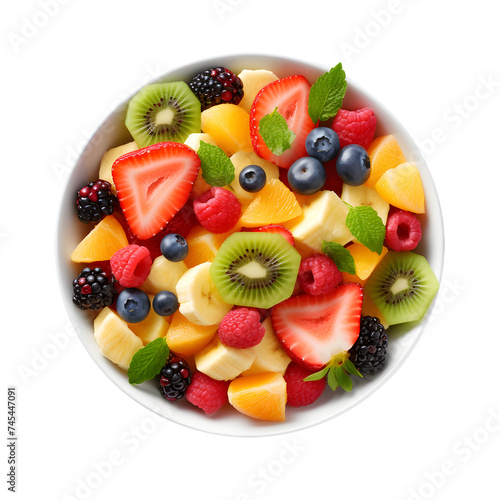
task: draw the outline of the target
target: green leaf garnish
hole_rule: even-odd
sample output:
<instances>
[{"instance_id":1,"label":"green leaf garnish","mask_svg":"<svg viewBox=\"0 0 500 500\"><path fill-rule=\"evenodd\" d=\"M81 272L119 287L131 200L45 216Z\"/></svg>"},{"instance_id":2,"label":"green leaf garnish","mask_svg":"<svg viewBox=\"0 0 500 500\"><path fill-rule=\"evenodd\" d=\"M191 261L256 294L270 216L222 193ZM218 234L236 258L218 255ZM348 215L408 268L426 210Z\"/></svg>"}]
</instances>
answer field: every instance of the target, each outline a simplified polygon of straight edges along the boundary
<instances>
[{"instance_id":1,"label":"green leaf garnish","mask_svg":"<svg viewBox=\"0 0 500 500\"><path fill-rule=\"evenodd\" d=\"M284 117L278 112L276 107L273 112L264 116L259 123L259 132L267 147L276 155L281 155L282 153L290 148L295 138L295 134L290 130Z\"/></svg>"},{"instance_id":2,"label":"green leaf garnish","mask_svg":"<svg viewBox=\"0 0 500 500\"><path fill-rule=\"evenodd\" d=\"M216 146L200 141L200 146L197 152L201 162L201 166L202 176L205 181L212 186L222 187L231 184L235 177L235 171L234 166L229 158L220 147Z\"/></svg>"},{"instance_id":3,"label":"green leaf garnish","mask_svg":"<svg viewBox=\"0 0 500 500\"><path fill-rule=\"evenodd\" d=\"M333 261L340 272L345 272L354 275L356 274L355 263L354 259L351 254L349 250L339 243L323 241L321 247L321 251L326 255Z\"/></svg>"},{"instance_id":4,"label":"green leaf garnish","mask_svg":"<svg viewBox=\"0 0 500 500\"><path fill-rule=\"evenodd\" d=\"M160 373L161 369L165 364L169 354L169 350L165 338L161 337L156 339L137 351L132 358L127 374L128 374L130 384L139 384L147 380L153 379L156 375Z\"/></svg>"},{"instance_id":5,"label":"green leaf garnish","mask_svg":"<svg viewBox=\"0 0 500 500\"><path fill-rule=\"evenodd\" d=\"M351 207L346 218L346 224L353 236L362 244L372 251L376 252L380 255L383 249L383 245L385 236L385 227L383 221L372 207L366 206L359 206L355 207Z\"/></svg>"},{"instance_id":6,"label":"green leaf garnish","mask_svg":"<svg viewBox=\"0 0 500 500\"><path fill-rule=\"evenodd\" d=\"M346 350L332 357L329 363L326 364L324 368L317 372L310 375L304 379L305 382L319 380L326 375L328 385L334 392L339 386L345 391L350 392L353 386L353 382L348 374L364 377L356 368L352 362L348 359L350 354Z\"/></svg>"},{"instance_id":7,"label":"green leaf garnish","mask_svg":"<svg viewBox=\"0 0 500 500\"><path fill-rule=\"evenodd\" d=\"M311 87L309 96L308 107L309 116L315 124L319 121L325 121L335 116L340 108L347 89L346 75L342 68L342 64L340 63L328 72L318 78L316 82Z\"/></svg>"}]
</instances>

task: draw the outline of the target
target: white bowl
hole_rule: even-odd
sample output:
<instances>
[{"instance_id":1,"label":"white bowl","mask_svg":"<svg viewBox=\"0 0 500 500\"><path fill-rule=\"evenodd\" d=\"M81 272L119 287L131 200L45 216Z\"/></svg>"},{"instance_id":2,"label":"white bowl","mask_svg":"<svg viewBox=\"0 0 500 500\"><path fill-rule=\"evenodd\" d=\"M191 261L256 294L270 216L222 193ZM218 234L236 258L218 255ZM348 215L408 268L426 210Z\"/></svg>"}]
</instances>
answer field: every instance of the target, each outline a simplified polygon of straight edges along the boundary
<instances>
[{"instance_id":1,"label":"white bowl","mask_svg":"<svg viewBox=\"0 0 500 500\"><path fill-rule=\"evenodd\" d=\"M72 302L72 282L83 266L71 263L69 258L72 251L88 231L88 227L78 223L74 207L75 194L79 188L96 178L101 157L108 149L126 143L132 139L124 124L128 100L111 113L96 131L83 151L67 182L60 211L57 241L57 257L63 300L70 318L82 343L99 367L120 389L145 407L174 422L195 429L217 434L233 436L256 436L275 435L299 430L328 420L350 409L375 391L398 370L411 351L422 334L433 307L434 302L421 322L391 327L389 331L389 347L385 370L374 376L354 377L354 386L350 394L338 389L334 392L327 387L320 399L311 406L300 408L287 407L286 422L280 423L261 422L240 414L229 406L210 416L183 400L172 404L161 397L154 381L137 386L129 385L126 373L102 356L94 340L92 321L94 314L78 309ZM437 193L430 173L414 141L392 114L379 102L348 80L347 93L343 103L344 108L353 109L369 105L377 116L376 136L393 133L406 156L415 161L419 167L425 191L427 215L423 219L423 239L415 251L426 257L437 278L441 280L444 251L444 235L441 210ZM154 81L187 81L200 71L210 67L225 66L237 73L244 69L270 69L280 77L301 73L312 83L322 74L330 69L286 58L258 55L241 55L202 61L169 72Z\"/></svg>"}]
</instances>

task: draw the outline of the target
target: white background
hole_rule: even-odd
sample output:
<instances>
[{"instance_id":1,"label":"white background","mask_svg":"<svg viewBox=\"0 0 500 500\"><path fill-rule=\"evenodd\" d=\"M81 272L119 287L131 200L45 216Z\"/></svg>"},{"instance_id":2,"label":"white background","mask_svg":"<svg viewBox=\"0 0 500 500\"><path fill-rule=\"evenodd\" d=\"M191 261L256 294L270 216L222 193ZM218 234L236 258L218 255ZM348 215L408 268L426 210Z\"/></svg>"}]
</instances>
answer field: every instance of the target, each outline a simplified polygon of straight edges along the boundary
<instances>
[{"instance_id":1,"label":"white background","mask_svg":"<svg viewBox=\"0 0 500 500\"><path fill-rule=\"evenodd\" d=\"M499 496L500 428L498 293L498 220L500 81L498 20L488 0L465 2L421 0L365 0L357 2L240 0L203 1L145 0L141 2L47 0L44 15L43 0L4 2L0 16L2 73L0 231L2 338L2 388L18 387L18 499L196 498L226 500L327 497L405 499L431 498L444 499L476 498L479 487L492 499ZM342 60L347 75L391 109L422 148L440 195L446 231L445 270L435 313L418 345L399 372L368 400L328 423L284 436L254 439L218 437L159 420L117 389L96 366L77 338L71 336L57 281L54 252L56 218L66 176L84 142L114 106L148 80L175 67L204 58L239 52L291 56L330 67ZM7 447L1 446L1 490L6 491ZM2 429L6 435L6 401Z\"/></svg>"}]
</instances>

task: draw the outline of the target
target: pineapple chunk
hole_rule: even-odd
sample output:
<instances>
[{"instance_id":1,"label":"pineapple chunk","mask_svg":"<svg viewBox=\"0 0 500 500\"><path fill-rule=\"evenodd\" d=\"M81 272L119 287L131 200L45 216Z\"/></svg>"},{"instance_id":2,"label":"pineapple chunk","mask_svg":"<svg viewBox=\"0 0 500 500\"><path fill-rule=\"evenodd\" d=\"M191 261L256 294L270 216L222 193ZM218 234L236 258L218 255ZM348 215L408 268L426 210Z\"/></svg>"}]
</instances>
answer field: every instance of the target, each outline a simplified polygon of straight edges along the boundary
<instances>
[{"instance_id":1,"label":"pineapple chunk","mask_svg":"<svg viewBox=\"0 0 500 500\"><path fill-rule=\"evenodd\" d=\"M153 261L150 273L144 283L139 287L147 293L155 295L161 291L170 291L175 293L177 283L181 277L188 269L184 262L171 262L161 255Z\"/></svg>"}]
</instances>

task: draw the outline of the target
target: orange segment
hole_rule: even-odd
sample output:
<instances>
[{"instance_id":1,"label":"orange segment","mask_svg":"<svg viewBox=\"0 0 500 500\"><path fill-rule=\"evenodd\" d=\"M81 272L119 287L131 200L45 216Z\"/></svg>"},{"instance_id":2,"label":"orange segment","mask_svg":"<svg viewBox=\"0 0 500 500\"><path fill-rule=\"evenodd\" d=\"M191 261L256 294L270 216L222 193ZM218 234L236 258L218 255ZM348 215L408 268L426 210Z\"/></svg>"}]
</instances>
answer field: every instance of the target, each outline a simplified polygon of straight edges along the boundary
<instances>
[{"instance_id":1,"label":"orange segment","mask_svg":"<svg viewBox=\"0 0 500 500\"><path fill-rule=\"evenodd\" d=\"M356 277L347 273L343 273L345 282L357 282L363 285L372 272L388 251L384 246L380 255L376 252L373 252L359 242L356 242L346 248L350 251L350 252L354 260L356 272ZM354 280L358 277L358 281Z\"/></svg>"},{"instance_id":2,"label":"orange segment","mask_svg":"<svg viewBox=\"0 0 500 500\"><path fill-rule=\"evenodd\" d=\"M245 110L238 106L233 104L220 104L202 112L201 117L201 127L203 131L211 136L219 147L220 147L230 156L234 154L238 151L252 151L252 147L249 128L249 115Z\"/></svg>"},{"instance_id":3,"label":"orange segment","mask_svg":"<svg viewBox=\"0 0 500 500\"><path fill-rule=\"evenodd\" d=\"M212 262L223 241L220 236L220 235L210 232L201 226L196 225L190 232L186 240L188 244L189 252L184 262L188 268L191 268L208 261Z\"/></svg>"},{"instance_id":4,"label":"orange segment","mask_svg":"<svg viewBox=\"0 0 500 500\"><path fill-rule=\"evenodd\" d=\"M256 419L270 421L285 421L285 407L287 398L286 385L284 378L280 373L267 372L260 374L240 377L231 382L228 389L228 396L230 404L237 410L246 415Z\"/></svg>"},{"instance_id":5,"label":"orange segment","mask_svg":"<svg viewBox=\"0 0 500 500\"><path fill-rule=\"evenodd\" d=\"M412 163L406 162L397 167L386 172L376 183L375 188L382 198L391 204L398 208L419 214L425 213L425 197L422 183L419 171L416 165Z\"/></svg>"},{"instance_id":6,"label":"orange segment","mask_svg":"<svg viewBox=\"0 0 500 500\"><path fill-rule=\"evenodd\" d=\"M279 224L297 217L302 213L302 209L293 193L278 179L270 179L263 188L257 195L244 212L240 220L242 226L255 227L268 224Z\"/></svg>"},{"instance_id":7,"label":"orange segment","mask_svg":"<svg viewBox=\"0 0 500 500\"><path fill-rule=\"evenodd\" d=\"M379 179L386 171L395 167L406 161L406 159L399 145L393 135L386 135L373 140L368 149L367 152L370 158L370 177L364 184L369 187L374 187L376 183Z\"/></svg>"},{"instance_id":8,"label":"orange segment","mask_svg":"<svg viewBox=\"0 0 500 500\"><path fill-rule=\"evenodd\" d=\"M171 316L161 316L156 313L152 306L149 313L143 321L136 323L127 323L130 330L141 339L144 345L145 345L160 337L165 337L169 328L171 320ZM151 304L152 304L154 297L152 294L148 294Z\"/></svg>"},{"instance_id":9,"label":"orange segment","mask_svg":"<svg viewBox=\"0 0 500 500\"><path fill-rule=\"evenodd\" d=\"M177 354L184 356L192 356L198 352L210 342L214 336L215 332L217 331L218 325L203 326L194 324L189 321L177 310L172 317L170 325L166 337L167 343L170 349Z\"/></svg>"},{"instance_id":10,"label":"orange segment","mask_svg":"<svg viewBox=\"0 0 500 500\"><path fill-rule=\"evenodd\" d=\"M106 217L94 227L90 233L81 241L72 253L70 258L74 262L83 262L104 261L108 260L113 256L115 252L128 245L127 237L120 223L111 215Z\"/></svg>"},{"instance_id":11,"label":"orange segment","mask_svg":"<svg viewBox=\"0 0 500 500\"><path fill-rule=\"evenodd\" d=\"M381 324L387 329L389 325L387 321L368 295L366 292L363 297L362 307L361 314L363 316L368 316L375 317L379 318Z\"/></svg>"}]
</instances>

